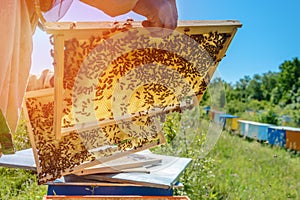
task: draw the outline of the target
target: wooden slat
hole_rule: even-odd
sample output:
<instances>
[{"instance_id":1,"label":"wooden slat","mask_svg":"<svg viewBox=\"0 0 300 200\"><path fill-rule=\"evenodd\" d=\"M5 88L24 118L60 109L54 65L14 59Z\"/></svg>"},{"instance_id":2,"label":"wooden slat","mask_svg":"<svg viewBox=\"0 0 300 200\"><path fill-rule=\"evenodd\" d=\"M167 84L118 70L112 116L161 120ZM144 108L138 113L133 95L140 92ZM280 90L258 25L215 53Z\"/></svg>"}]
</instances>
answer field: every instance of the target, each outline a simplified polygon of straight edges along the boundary
<instances>
[{"instance_id":1,"label":"wooden slat","mask_svg":"<svg viewBox=\"0 0 300 200\"><path fill-rule=\"evenodd\" d=\"M54 99L55 97L54 106L54 133L56 134L56 138L59 139L61 138L61 125L62 113L63 105L62 107L63 99L63 85L64 65L64 36L60 34L56 35L54 35L54 57L56 62L54 66L55 68L55 73L54 80L55 84L54 91Z\"/></svg>"},{"instance_id":2,"label":"wooden slat","mask_svg":"<svg viewBox=\"0 0 300 200\"><path fill-rule=\"evenodd\" d=\"M54 95L54 88L49 88L45 89L31 91L27 91L25 94L25 98L35 98L47 96Z\"/></svg>"},{"instance_id":3,"label":"wooden slat","mask_svg":"<svg viewBox=\"0 0 300 200\"><path fill-rule=\"evenodd\" d=\"M24 116L27 128L30 141L33 152L37 172L40 173L42 169L41 168L39 160L38 155L35 138L34 137L33 128L31 124L28 112L27 106L25 105L23 107ZM25 104L27 103L23 103Z\"/></svg>"},{"instance_id":4,"label":"wooden slat","mask_svg":"<svg viewBox=\"0 0 300 200\"><path fill-rule=\"evenodd\" d=\"M120 158L124 156L127 156L131 154L139 152L145 150L149 149L152 147L157 146L157 142L153 142L136 149L133 149L122 152L116 153L108 157L106 157L100 158L90 162L84 163L73 168L73 172L75 173L80 171L80 170L104 163L113 160ZM165 142L164 138L161 138L162 141L161 144L164 144ZM64 173L61 175L66 175L71 173L66 172L68 173ZM161 133L158 134L161 135Z\"/></svg>"},{"instance_id":5,"label":"wooden slat","mask_svg":"<svg viewBox=\"0 0 300 200\"><path fill-rule=\"evenodd\" d=\"M109 29L113 28L113 22L76 22L78 23L70 22L47 22L44 26L45 31L50 34L63 34L66 40L71 39L75 37L79 39L87 38L87 30L89 35L101 35L103 31L109 30ZM193 21L178 21L178 26L176 29L177 32L183 33L189 29L189 34L199 34L211 32L216 32L229 33L243 25L237 20L195 20ZM137 28L141 28L141 22L137 21L132 23L133 27ZM120 21L120 25L124 24Z\"/></svg>"},{"instance_id":6,"label":"wooden slat","mask_svg":"<svg viewBox=\"0 0 300 200\"><path fill-rule=\"evenodd\" d=\"M153 116L157 116L162 114L166 114L172 112L176 110L184 111L185 110L190 109L197 105L200 102L194 101L193 100L193 104L185 102L181 105L175 106L169 106L162 110L163 109L156 109L148 111L143 111L135 113L129 114L125 116L114 117L114 119L109 119L87 123L79 124L81 123L76 124L76 127L64 128L62 130L62 135L66 135L73 131L79 130L82 131L88 130L100 127L103 127L111 125L118 124L130 121L133 121L134 118L137 118L145 116L151 117Z\"/></svg>"},{"instance_id":7,"label":"wooden slat","mask_svg":"<svg viewBox=\"0 0 300 200\"><path fill-rule=\"evenodd\" d=\"M163 160L160 158L155 158L154 156L141 154L137 153L138 154L133 154L129 156L120 158L107 163L94 166L90 168L87 168L75 174L78 175L98 174L99 173L111 173L130 172L141 172L146 173L151 172L143 166L158 165Z\"/></svg>"},{"instance_id":8,"label":"wooden slat","mask_svg":"<svg viewBox=\"0 0 300 200\"><path fill-rule=\"evenodd\" d=\"M159 165L155 165L147 168L151 173L128 173L106 174L92 174L88 175L78 176L73 175L68 178L68 182L80 182L84 180L90 180L90 182L104 182L123 183L134 184L151 187L158 188L170 189L176 184L178 176L181 174L191 161L193 159L187 158L180 158L178 157L161 155L149 153L149 156L159 159L162 161Z\"/></svg>"},{"instance_id":9,"label":"wooden slat","mask_svg":"<svg viewBox=\"0 0 300 200\"><path fill-rule=\"evenodd\" d=\"M103 30L113 28L112 24L115 22L111 22L107 21L109 22L48 22L44 24L44 27L46 31L50 33L54 33L68 31L75 30L77 31L82 30L84 31L92 29L101 29ZM178 22L178 27L199 27L203 28L210 27L226 27L231 26L240 27L243 25L237 20L185 20L187 21L182 20ZM140 21L135 21L132 23L133 27L142 27ZM119 22L121 24L126 22Z\"/></svg>"}]
</instances>

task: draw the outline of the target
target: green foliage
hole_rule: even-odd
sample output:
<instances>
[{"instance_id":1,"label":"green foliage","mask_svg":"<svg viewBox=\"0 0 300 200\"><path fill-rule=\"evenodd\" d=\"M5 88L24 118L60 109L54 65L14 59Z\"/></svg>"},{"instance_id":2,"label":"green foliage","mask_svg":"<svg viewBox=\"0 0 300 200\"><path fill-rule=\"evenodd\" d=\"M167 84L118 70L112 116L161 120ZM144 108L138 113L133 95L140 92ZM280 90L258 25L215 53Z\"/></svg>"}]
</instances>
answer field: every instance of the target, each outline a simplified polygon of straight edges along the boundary
<instances>
[{"instance_id":1,"label":"green foliage","mask_svg":"<svg viewBox=\"0 0 300 200\"><path fill-rule=\"evenodd\" d=\"M298 110L300 109L300 62L298 58L294 58L293 60L283 62L279 67L280 72L268 72L261 75L256 74L252 77L248 76L243 77L233 85L229 85L223 81L223 85L225 85L226 97L226 112L250 120L258 120L258 121L281 125L280 116L285 115L292 117L292 122L288 122L291 125L300 127ZM249 114L251 111L255 115ZM210 102L209 98L206 102Z\"/></svg>"},{"instance_id":2,"label":"green foliage","mask_svg":"<svg viewBox=\"0 0 300 200\"><path fill-rule=\"evenodd\" d=\"M263 93L263 99L267 101L270 101L272 97L273 99L275 94L276 96L276 92L271 93L274 89L274 87L277 83L278 75L278 73L273 72L269 71L269 72L263 74L261 79L262 81L261 85L261 89ZM278 99L281 97L277 97Z\"/></svg>"},{"instance_id":3,"label":"green foliage","mask_svg":"<svg viewBox=\"0 0 300 200\"><path fill-rule=\"evenodd\" d=\"M232 114L239 116L240 116L244 113L247 108L246 104L238 100L234 99L233 100L227 101L226 108L226 112Z\"/></svg>"},{"instance_id":4,"label":"green foliage","mask_svg":"<svg viewBox=\"0 0 300 200\"><path fill-rule=\"evenodd\" d=\"M234 90L235 90L235 94L234 99L238 100L242 102L246 102L247 101L249 96L249 92L247 90L249 83L251 79L250 76L245 76L245 77L240 79L235 85Z\"/></svg>"},{"instance_id":5,"label":"green foliage","mask_svg":"<svg viewBox=\"0 0 300 200\"><path fill-rule=\"evenodd\" d=\"M258 120L256 121L269 124L278 125L279 125L279 119L277 113L272 109L269 110L264 112L258 115Z\"/></svg>"},{"instance_id":6,"label":"green foliage","mask_svg":"<svg viewBox=\"0 0 300 200\"><path fill-rule=\"evenodd\" d=\"M165 133L165 137L167 141L167 143L172 143L176 136L179 130L179 126L180 120L181 115L178 113L171 113L167 115L163 128L163 132Z\"/></svg>"},{"instance_id":7,"label":"green foliage","mask_svg":"<svg viewBox=\"0 0 300 200\"><path fill-rule=\"evenodd\" d=\"M300 127L300 110L298 109L296 109L292 111L292 115L291 115L293 119L294 126L296 126Z\"/></svg>"},{"instance_id":8,"label":"green foliage","mask_svg":"<svg viewBox=\"0 0 300 200\"><path fill-rule=\"evenodd\" d=\"M37 185L36 175L29 171L18 169L12 169L1 167L0 168L0 199L7 200L27 200L42 199L42 198L46 193L46 186L41 186Z\"/></svg>"},{"instance_id":9,"label":"green foliage","mask_svg":"<svg viewBox=\"0 0 300 200\"><path fill-rule=\"evenodd\" d=\"M208 103L210 96L209 95L208 88L203 95L201 100L200 103L201 106L205 105L209 105L209 101Z\"/></svg>"},{"instance_id":10,"label":"green foliage","mask_svg":"<svg viewBox=\"0 0 300 200\"><path fill-rule=\"evenodd\" d=\"M47 187L38 185L36 178L36 174L30 171L21 169L17 169L0 167L0 199L7 200L27 200L42 199L44 195L46 195L47 191ZM31 147L29 140L28 134L23 116L22 114L16 131L13 135L13 140L16 150L21 150L26 149Z\"/></svg>"},{"instance_id":11,"label":"green foliage","mask_svg":"<svg viewBox=\"0 0 300 200\"><path fill-rule=\"evenodd\" d=\"M12 135L14 144L16 150L21 150L31 148L31 147L30 143L27 129L24 117L21 115L16 132Z\"/></svg>"},{"instance_id":12,"label":"green foliage","mask_svg":"<svg viewBox=\"0 0 300 200\"><path fill-rule=\"evenodd\" d=\"M247 85L247 89L250 95L249 94L248 99L252 99L260 101L261 100L263 100L264 96L263 97L262 81L262 77L259 75L257 74L256 73L250 81L248 87Z\"/></svg>"},{"instance_id":13,"label":"green foliage","mask_svg":"<svg viewBox=\"0 0 300 200\"><path fill-rule=\"evenodd\" d=\"M294 94L292 93L297 92L297 88L299 88L300 68L300 62L298 58L295 58L291 61L286 61L279 66L280 71L278 79L278 83L277 85L281 88L282 88L283 93L282 96L285 103L287 104L291 103L291 99L290 97Z\"/></svg>"},{"instance_id":14,"label":"green foliage","mask_svg":"<svg viewBox=\"0 0 300 200\"><path fill-rule=\"evenodd\" d=\"M213 108L221 111L223 110L226 104L226 95L225 82L220 78L214 78L211 82L207 90L207 93L209 93L209 98L207 101Z\"/></svg>"}]
</instances>

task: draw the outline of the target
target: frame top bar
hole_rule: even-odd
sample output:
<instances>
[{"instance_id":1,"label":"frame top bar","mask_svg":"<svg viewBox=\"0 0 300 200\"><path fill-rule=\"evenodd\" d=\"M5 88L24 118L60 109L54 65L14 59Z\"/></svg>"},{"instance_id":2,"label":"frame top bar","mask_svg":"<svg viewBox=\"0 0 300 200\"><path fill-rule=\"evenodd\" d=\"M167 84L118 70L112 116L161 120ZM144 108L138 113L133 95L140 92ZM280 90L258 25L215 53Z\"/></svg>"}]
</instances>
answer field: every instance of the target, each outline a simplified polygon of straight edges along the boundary
<instances>
[{"instance_id":1,"label":"frame top bar","mask_svg":"<svg viewBox=\"0 0 300 200\"><path fill-rule=\"evenodd\" d=\"M44 24L44 28L48 33L59 31L76 30L99 29L103 29L112 28L114 24L114 22L109 21L105 22L101 21L103 22L47 22ZM239 28L243 25L237 20L181 20L179 21L178 22L178 27L214 27L223 26L221 27L227 26ZM133 27L141 27L141 22L139 21L136 21L132 22ZM121 24L124 22L118 22Z\"/></svg>"}]
</instances>

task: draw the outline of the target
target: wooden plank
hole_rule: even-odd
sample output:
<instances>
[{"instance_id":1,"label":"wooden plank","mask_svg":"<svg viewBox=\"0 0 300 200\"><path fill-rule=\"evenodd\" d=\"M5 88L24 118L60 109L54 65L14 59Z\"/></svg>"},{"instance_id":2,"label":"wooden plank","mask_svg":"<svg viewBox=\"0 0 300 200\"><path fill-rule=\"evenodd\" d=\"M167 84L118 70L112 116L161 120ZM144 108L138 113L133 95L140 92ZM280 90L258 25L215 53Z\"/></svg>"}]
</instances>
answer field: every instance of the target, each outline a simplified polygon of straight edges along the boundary
<instances>
[{"instance_id":1,"label":"wooden plank","mask_svg":"<svg viewBox=\"0 0 300 200\"><path fill-rule=\"evenodd\" d=\"M26 124L28 132L28 134L31 145L33 151L34 159L36 167L37 172L40 173L41 173L42 170L40 164L37 149L36 144L37 146L37 144L34 137L33 128L31 123L30 120L27 106L26 105L26 101L25 99L23 106L23 111ZM26 96L25 94L25 98L26 100Z\"/></svg>"},{"instance_id":2,"label":"wooden plank","mask_svg":"<svg viewBox=\"0 0 300 200\"><path fill-rule=\"evenodd\" d=\"M150 116L148 117L157 116L162 114L166 114L177 110L185 111L183 110L191 109L196 105L197 101L193 101L191 104L189 100L188 102L183 102L182 104L173 106L167 106L166 108L162 109L157 109L159 108L153 109L148 111L148 110L130 114L123 115L125 116L114 117L114 119L106 119L101 121L97 121L86 123L80 123L76 124L76 127L64 128L62 129L61 134L66 135L73 131L79 130L82 131L88 130L96 128L103 127L111 125L125 123L123 122L133 121L133 119L138 118L145 116Z\"/></svg>"},{"instance_id":3,"label":"wooden plank","mask_svg":"<svg viewBox=\"0 0 300 200\"><path fill-rule=\"evenodd\" d=\"M160 164L162 161L162 159L153 157L150 155L145 155L137 153L136 154L132 154L128 156L113 160L109 162L84 169L74 174L79 175L99 174L100 173L111 173L130 172L137 172L146 173L150 171L143 167L148 166ZM138 167L142 167L141 169Z\"/></svg>"},{"instance_id":4,"label":"wooden plank","mask_svg":"<svg viewBox=\"0 0 300 200\"><path fill-rule=\"evenodd\" d=\"M27 91L25 94L25 98L36 98L46 96L54 95L54 88L49 88L45 89L31 91Z\"/></svg>"},{"instance_id":5,"label":"wooden plank","mask_svg":"<svg viewBox=\"0 0 300 200\"><path fill-rule=\"evenodd\" d=\"M105 157L96 159L92 161L83 163L80 165L74 167L73 169L73 173L75 173L82 170L83 169L95 166L96 165L108 162L122 157L125 156L145 150L150 149L150 148L158 145L158 144L154 142L135 149L131 149L123 152L119 152L114 154L110 156ZM62 173L62 175L66 175L71 173L69 172L65 172L67 173ZM165 142L164 138L161 138L162 142L163 145Z\"/></svg>"},{"instance_id":6,"label":"wooden plank","mask_svg":"<svg viewBox=\"0 0 300 200\"><path fill-rule=\"evenodd\" d=\"M46 22L44 25L45 30L51 34L56 33L57 30L59 32L76 30L77 31L81 30L98 29L104 29L102 30L113 28L113 26L114 22L106 21L108 22ZM237 27L241 27L243 25L237 20L179 20L178 23L178 27L220 27L233 26ZM142 27L141 25L141 21L133 21L132 23L133 27ZM119 22L120 25L126 22L122 22Z\"/></svg>"},{"instance_id":7,"label":"wooden plank","mask_svg":"<svg viewBox=\"0 0 300 200\"><path fill-rule=\"evenodd\" d=\"M54 90L55 99L54 104L54 132L56 136L57 140L61 138L61 127L62 111L63 105L62 107L63 99L63 85L64 65L64 39L63 35L58 34L60 35L54 35L54 54L55 66L54 64L55 72L54 81L55 85Z\"/></svg>"},{"instance_id":8,"label":"wooden plank","mask_svg":"<svg viewBox=\"0 0 300 200\"><path fill-rule=\"evenodd\" d=\"M70 28L74 26L74 22L46 22L45 25L45 31L50 34L63 34L66 40L71 39L75 37L79 39L87 38L87 31L88 29L88 34L93 35L102 35L104 31L112 29L114 22L76 22L75 28ZM189 34L199 34L211 32L216 32L229 33L236 29L241 27L243 25L239 21L235 20L196 20L192 21L178 21L178 27L174 30L184 34L187 30ZM132 23L134 28L142 28L141 22L137 21ZM120 21L120 25L124 24Z\"/></svg>"},{"instance_id":9,"label":"wooden plank","mask_svg":"<svg viewBox=\"0 0 300 200\"><path fill-rule=\"evenodd\" d=\"M64 30L52 32L53 31L47 31L48 34L63 34L66 40L69 40L74 38L81 39L85 39L89 36L96 35L101 35L106 31L111 29L107 28L105 29L89 29L89 31L87 34L86 30L78 29L80 30L73 30L75 29L69 30ZM184 33L188 30L189 30L188 34L202 34L211 32L230 33L235 29L239 27L237 26L225 26L227 27L218 26L206 27L202 26L204 27L177 27L174 32ZM120 32L116 32L113 34L110 35L112 36L115 34L120 34ZM136 28L140 28L142 27L138 27Z\"/></svg>"},{"instance_id":10,"label":"wooden plank","mask_svg":"<svg viewBox=\"0 0 300 200\"><path fill-rule=\"evenodd\" d=\"M118 183L135 184L145 186L161 188L172 188L176 182L178 177L192 160L188 158L181 158L172 156L168 156L155 154L150 153L149 156L162 160L162 162L158 165L151 166L147 168L151 173L128 173L106 174L95 174L85 175L81 176L69 175L65 177L66 182L81 182L84 180L90 180L90 182L107 182Z\"/></svg>"}]
</instances>

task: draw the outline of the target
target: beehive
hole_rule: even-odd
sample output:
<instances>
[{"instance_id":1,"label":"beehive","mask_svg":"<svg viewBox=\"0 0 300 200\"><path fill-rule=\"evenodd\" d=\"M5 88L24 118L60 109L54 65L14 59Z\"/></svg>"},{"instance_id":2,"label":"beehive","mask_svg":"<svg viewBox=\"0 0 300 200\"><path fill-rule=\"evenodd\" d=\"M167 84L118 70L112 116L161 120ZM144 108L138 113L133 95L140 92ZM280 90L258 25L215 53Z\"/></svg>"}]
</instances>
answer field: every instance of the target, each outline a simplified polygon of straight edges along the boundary
<instances>
[{"instance_id":1,"label":"beehive","mask_svg":"<svg viewBox=\"0 0 300 200\"><path fill-rule=\"evenodd\" d=\"M262 141L267 141L268 139L268 129L271 125L269 124L262 123L258 124L258 129L257 140Z\"/></svg>"},{"instance_id":2,"label":"beehive","mask_svg":"<svg viewBox=\"0 0 300 200\"><path fill-rule=\"evenodd\" d=\"M247 121L243 120L238 120L239 134L242 136L246 137L246 135L248 131L249 127L247 123Z\"/></svg>"},{"instance_id":3,"label":"beehive","mask_svg":"<svg viewBox=\"0 0 300 200\"><path fill-rule=\"evenodd\" d=\"M272 145L278 146L285 147L286 143L286 129L284 127L280 126L270 126L268 129L268 142L271 146Z\"/></svg>"},{"instance_id":4,"label":"beehive","mask_svg":"<svg viewBox=\"0 0 300 200\"><path fill-rule=\"evenodd\" d=\"M238 122L239 118L232 118L230 121L232 122L228 124L231 124L231 128L230 126L232 132L233 131L237 131L238 129Z\"/></svg>"},{"instance_id":5,"label":"beehive","mask_svg":"<svg viewBox=\"0 0 300 200\"><path fill-rule=\"evenodd\" d=\"M220 115L219 117L223 124L223 129L227 130L228 131L236 131L237 129L237 116L235 116L228 114L222 114L224 115Z\"/></svg>"},{"instance_id":6,"label":"beehive","mask_svg":"<svg viewBox=\"0 0 300 200\"><path fill-rule=\"evenodd\" d=\"M185 109L189 109L198 104L214 72L225 53L238 28L242 25L237 21L180 21L177 30L162 37L152 37L151 31L141 28L139 22L128 21L123 23L101 22L87 22L75 23L71 22L45 23L44 28L50 34L53 47L51 54L54 58L55 74L55 88L42 90L27 93L25 103L25 110L38 173L39 183L43 183L71 173L109 160L164 143L164 136L161 130L161 123L164 119L164 115L170 112L181 112Z\"/></svg>"},{"instance_id":7,"label":"beehive","mask_svg":"<svg viewBox=\"0 0 300 200\"><path fill-rule=\"evenodd\" d=\"M271 129L269 131L269 137L268 139L270 144L279 145L287 148L288 149L299 151L300 149L300 129L298 128L291 127L285 126L280 126L276 127L271 127Z\"/></svg>"},{"instance_id":8,"label":"beehive","mask_svg":"<svg viewBox=\"0 0 300 200\"><path fill-rule=\"evenodd\" d=\"M298 151L300 151L300 128L294 128L290 127L286 129L286 148Z\"/></svg>"},{"instance_id":9,"label":"beehive","mask_svg":"<svg viewBox=\"0 0 300 200\"><path fill-rule=\"evenodd\" d=\"M244 120L238 120L238 121L240 125L240 134L245 136L249 138L261 141L266 141L268 138L268 129L271 125L263 123L256 122Z\"/></svg>"}]
</instances>

